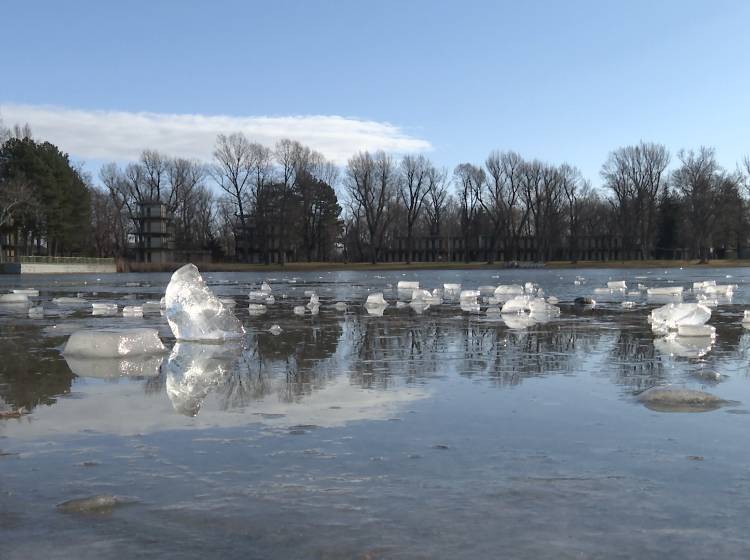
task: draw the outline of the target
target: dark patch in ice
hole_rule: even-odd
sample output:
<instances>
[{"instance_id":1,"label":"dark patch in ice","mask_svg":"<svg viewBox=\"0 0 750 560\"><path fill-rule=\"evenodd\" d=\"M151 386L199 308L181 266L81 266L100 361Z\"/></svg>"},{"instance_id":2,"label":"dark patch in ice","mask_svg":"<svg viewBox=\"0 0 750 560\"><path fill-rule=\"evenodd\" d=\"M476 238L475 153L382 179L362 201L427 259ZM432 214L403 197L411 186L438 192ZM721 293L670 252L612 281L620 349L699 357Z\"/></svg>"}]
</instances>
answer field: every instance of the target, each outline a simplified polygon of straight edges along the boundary
<instances>
[{"instance_id":1,"label":"dark patch in ice","mask_svg":"<svg viewBox=\"0 0 750 560\"><path fill-rule=\"evenodd\" d=\"M122 498L112 495L103 494L82 498L69 500L61 503L56 506L57 510L64 513L87 514L105 514L109 513L116 507L127 504L134 503L135 500Z\"/></svg>"},{"instance_id":2,"label":"dark patch in ice","mask_svg":"<svg viewBox=\"0 0 750 560\"><path fill-rule=\"evenodd\" d=\"M706 412L716 410L724 406L738 403L724 400L717 396L706 392L671 386L653 387L644 391L637 395L637 399L649 409L660 412Z\"/></svg>"}]
</instances>

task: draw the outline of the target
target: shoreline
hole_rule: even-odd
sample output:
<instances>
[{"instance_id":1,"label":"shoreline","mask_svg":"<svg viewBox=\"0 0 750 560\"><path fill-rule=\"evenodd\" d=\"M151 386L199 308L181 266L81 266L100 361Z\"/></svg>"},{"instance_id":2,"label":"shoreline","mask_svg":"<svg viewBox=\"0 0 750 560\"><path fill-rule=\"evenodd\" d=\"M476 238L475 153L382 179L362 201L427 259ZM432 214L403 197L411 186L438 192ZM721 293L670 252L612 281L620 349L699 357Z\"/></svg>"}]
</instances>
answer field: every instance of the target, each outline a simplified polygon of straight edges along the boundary
<instances>
[{"instance_id":1,"label":"shoreline","mask_svg":"<svg viewBox=\"0 0 750 560\"><path fill-rule=\"evenodd\" d=\"M469 263L457 262L419 262L408 264L404 262L394 262L373 264L369 263L314 262L307 263L269 264L231 263L195 263L202 272L274 272L287 271L291 272L344 271L430 270L481 270L592 269L684 268L734 268L750 266L750 260L719 259L703 263L698 261L672 260L626 261L579 261L574 263L566 261L551 261L544 263L523 263L518 267L510 267L505 262L489 264L485 262L473 262ZM129 263L129 273L159 272L172 272L186 263L172 263L161 265L145 263Z\"/></svg>"}]
</instances>

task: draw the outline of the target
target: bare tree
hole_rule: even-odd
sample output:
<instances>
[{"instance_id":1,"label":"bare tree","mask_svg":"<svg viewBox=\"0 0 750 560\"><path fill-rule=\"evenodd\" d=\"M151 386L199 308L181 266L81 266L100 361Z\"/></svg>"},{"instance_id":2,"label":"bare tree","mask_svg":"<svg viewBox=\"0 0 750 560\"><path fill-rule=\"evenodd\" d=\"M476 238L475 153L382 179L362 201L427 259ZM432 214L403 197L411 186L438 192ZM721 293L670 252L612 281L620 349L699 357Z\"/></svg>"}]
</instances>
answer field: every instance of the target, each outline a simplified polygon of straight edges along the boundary
<instances>
[{"instance_id":1,"label":"bare tree","mask_svg":"<svg viewBox=\"0 0 750 560\"><path fill-rule=\"evenodd\" d=\"M235 133L228 136L223 134L219 134L214 152L214 164L211 170L212 175L217 184L227 195L236 209L236 215L240 222L242 230L241 235L245 240L248 229L247 201L249 192L253 184L253 175L257 171L255 161L253 146L242 133ZM245 247L245 257L247 254L247 247Z\"/></svg>"},{"instance_id":2,"label":"bare tree","mask_svg":"<svg viewBox=\"0 0 750 560\"><path fill-rule=\"evenodd\" d=\"M442 232L441 229L446 209L449 193L448 187L449 183L448 174L448 170L444 168L440 169L434 166L430 166L427 177L428 183L428 192L425 207L426 220L428 225L429 232L431 236L440 236Z\"/></svg>"},{"instance_id":3,"label":"bare tree","mask_svg":"<svg viewBox=\"0 0 750 560\"><path fill-rule=\"evenodd\" d=\"M377 263L379 246L384 232L387 218L386 213L387 208L393 197L393 190L396 177L396 172L392 157L380 151L372 155L368 152L361 152L350 159L347 166L345 186L348 194L364 217L367 229L371 263Z\"/></svg>"},{"instance_id":4,"label":"bare tree","mask_svg":"<svg viewBox=\"0 0 750 560\"><path fill-rule=\"evenodd\" d=\"M611 152L601 171L605 186L611 190L615 198L614 203L619 215L621 233L624 237L632 232L636 233L634 241L630 242L631 248L638 248L642 259L650 258L653 252L656 227L657 201L666 187L666 170L671 156L664 145L642 142L637 145L624 147Z\"/></svg>"},{"instance_id":5,"label":"bare tree","mask_svg":"<svg viewBox=\"0 0 750 560\"><path fill-rule=\"evenodd\" d=\"M406 211L407 249L407 263L411 263L413 256L413 229L419 218L431 185L429 178L431 163L423 156L405 155L400 162L397 194L398 198L403 205Z\"/></svg>"},{"instance_id":6,"label":"bare tree","mask_svg":"<svg viewBox=\"0 0 750 560\"><path fill-rule=\"evenodd\" d=\"M481 191L486 179L486 174L482 168L469 163L458 164L454 171L454 177L460 209L460 222L463 241L463 252L465 262L471 262L471 238L475 228L480 205Z\"/></svg>"},{"instance_id":7,"label":"bare tree","mask_svg":"<svg viewBox=\"0 0 750 560\"><path fill-rule=\"evenodd\" d=\"M678 157L682 165L672 173L672 183L682 194L686 211L687 226L686 230L692 242L692 252L694 258L699 258L703 262L707 262L709 255L709 248L711 237L718 215L718 206L720 190L724 179L723 173L715 159L715 152L713 148L701 147L698 152L679 150Z\"/></svg>"},{"instance_id":8,"label":"bare tree","mask_svg":"<svg viewBox=\"0 0 750 560\"><path fill-rule=\"evenodd\" d=\"M497 239L502 235L511 240L511 244L516 247L523 227L525 226L528 215L528 208L522 208L522 201L521 176L524 164L523 159L515 152L502 152L492 151L484 163L487 171L487 179L485 187L481 192L480 202L489 219L491 225L487 261L492 263L497 252Z\"/></svg>"},{"instance_id":9,"label":"bare tree","mask_svg":"<svg viewBox=\"0 0 750 560\"><path fill-rule=\"evenodd\" d=\"M561 184L564 193L567 213L568 231L568 254L569 258L572 262L576 262L578 258L579 225L580 219L581 199L586 196L590 188L586 181L582 177L580 172L577 168L564 164L559 169Z\"/></svg>"}]
</instances>

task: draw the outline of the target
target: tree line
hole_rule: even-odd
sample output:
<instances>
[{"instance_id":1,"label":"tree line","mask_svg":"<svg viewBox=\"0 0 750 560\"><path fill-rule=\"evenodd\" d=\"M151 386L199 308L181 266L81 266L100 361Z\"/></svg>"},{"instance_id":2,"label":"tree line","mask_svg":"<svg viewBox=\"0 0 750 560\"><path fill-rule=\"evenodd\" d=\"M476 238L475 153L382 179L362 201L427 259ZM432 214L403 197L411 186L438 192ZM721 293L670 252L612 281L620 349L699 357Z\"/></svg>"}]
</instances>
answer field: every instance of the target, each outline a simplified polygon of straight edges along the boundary
<instances>
[{"instance_id":1,"label":"tree line","mask_svg":"<svg viewBox=\"0 0 750 560\"><path fill-rule=\"evenodd\" d=\"M595 189L575 166L529 159L513 151L493 151L480 163L464 161L451 170L436 165L426 156L360 151L341 168L318 152L294 140L284 139L270 147L251 141L241 133L218 136L210 163L144 150L138 160L125 165L107 163L99 170L97 183L52 143L34 140L28 126L9 129L0 126L0 227L18 232L17 250L25 254L80 255L131 257L141 203L159 202L166 206L172 219L172 235L175 251L209 250L215 259L266 262L345 260L352 261L411 260L576 260L585 258L592 239L607 240L621 258L672 258L678 256L703 260L728 254L743 255L749 227L750 159L746 158L734 171L721 168L711 147L678 151L674 160L664 145L645 142L612 150L600 170L601 187Z\"/></svg>"}]
</instances>

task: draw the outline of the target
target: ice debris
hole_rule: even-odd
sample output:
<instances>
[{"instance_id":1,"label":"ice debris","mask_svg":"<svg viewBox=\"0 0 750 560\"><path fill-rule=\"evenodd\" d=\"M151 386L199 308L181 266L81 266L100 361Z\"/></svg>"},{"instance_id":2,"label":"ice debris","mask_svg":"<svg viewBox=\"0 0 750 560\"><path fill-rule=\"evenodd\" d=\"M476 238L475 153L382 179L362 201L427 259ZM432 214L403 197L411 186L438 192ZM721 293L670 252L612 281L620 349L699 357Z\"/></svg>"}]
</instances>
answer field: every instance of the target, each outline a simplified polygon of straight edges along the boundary
<instances>
[{"instance_id":1,"label":"ice debris","mask_svg":"<svg viewBox=\"0 0 750 560\"><path fill-rule=\"evenodd\" d=\"M221 340L239 338L244 335L245 330L230 308L223 304L206 285L196 266L192 264L187 264L176 271L172 276L166 291L166 316L176 340Z\"/></svg>"},{"instance_id":2,"label":"ice debris","mask_svg":"<svg viewBox=\"0 0 750 560\"><path fill-rule=\"evenodd\" d=\"M90 358L112 358L163 353L165 349L159 337L156 329L144 328L129 329L80 330L71 334L62 353L67 356Z\"/></svg>"},{"instance_id":3,"label":"ice debris","mask_svg":"<svg viewBox=\"0 0 750 560\"><path fill-rule=\"evenodd\" d=\"M80 297L59 297L52 300L53 303L59 306L71 306L86 305L90 302Z\"/></svg>"},{"instance_id":4,"label":"ice debris","mask_svg":"<svg viewBox=\"0 0 750 560\"><path fill-rule=\"evenodd\" d=\"M269 332L273 335L276 336L280 335L283 331L283 330L278 324L274 324L269 328Z\"/></svg>"},{"instance_id":5,"label":"ice debris","mask_svg":"<svg viewBox=\"0 0 750 560\"><path fill-rule=\"evenodd\" d=\"M126 317L143 317L143 308L140 306L125 306L122 311L122 315Z\"/></svg>"},{"instance_id":6,"label":"ice debris","mask_svg":"<svg viewBox=\"0 0 750 560\"><path fill-rule=\"evenodd\" d=\"M683 286L668 286L666 287L656 287L647 289L647 296L662 296L681 297L683 293Z\"/></svg>"},{"instance_id":7,"label":"ice debris","mask_svg":"<svg viewBox=\"0 0 750 560\"><path fill-rule=\"evenodd\" d=\"M254 316L264 315L267 311L266 305L257 303L250 303L248 306L248 311L249 315Z\"/></svg>"},{"instance_id":8,"label":"ice debris","mask_svg":"<svg viewBox=\"0 0 750 560\"><path fill-rule=\"evenodd\" d=\"M415 290L419 289L420 285L418 281L399 281L397 284L397 289L400 291L407 291L411 292Z\"/></svg>"},{"instance_id":9,"label":"ice debris","mask_svg":"<svg viewBox=\"0 0 750 560\"><path fill-rule=\"evenodd\" d=\"M29 304L29 299L27 295L23 294L10 293L8 294L0 294L0 304Z\"/></svg>"},{"instance_id":10,"label":"ice debris","mask_svg":"<svg viewBox=\"0 0 750 560\"><path fill-rule=\"evenodd\" d=\"M611 290L625 290L627 289L627 285L625 281L611 281L607 282L607 288Z\"/></svg>"},{"instance_id":11,"label":"ice debris","mask_svg":"<svg viewBox=\"0 0 750 560\"><path fill-rule=\"evenodd\" d=\"M38 297L40 292L36 289L28 288L23 288L21 289L14 289L13 288L12 293L17 294L23 294L28 296L29 297Z\"/></svg>"},{"instance_id":12,"label":"ice debris","mask_svg":"<svg viewBox=\"0 0 750 560\"><path fill-rule=\"evenodd\" d=\"M43 318L44 316L44 310L43 306L34 306L29 308L28 312L28 316L31 318Z\"/></svg>"}]
</instances>

